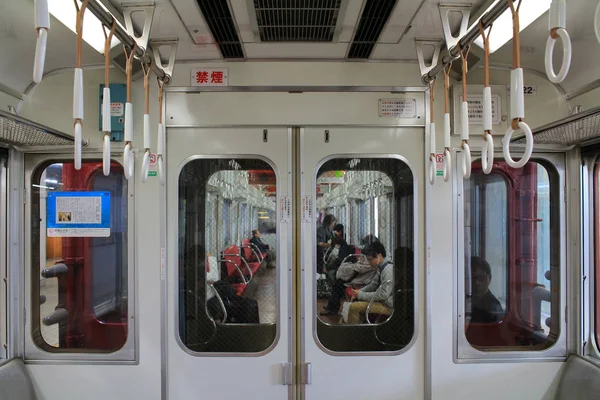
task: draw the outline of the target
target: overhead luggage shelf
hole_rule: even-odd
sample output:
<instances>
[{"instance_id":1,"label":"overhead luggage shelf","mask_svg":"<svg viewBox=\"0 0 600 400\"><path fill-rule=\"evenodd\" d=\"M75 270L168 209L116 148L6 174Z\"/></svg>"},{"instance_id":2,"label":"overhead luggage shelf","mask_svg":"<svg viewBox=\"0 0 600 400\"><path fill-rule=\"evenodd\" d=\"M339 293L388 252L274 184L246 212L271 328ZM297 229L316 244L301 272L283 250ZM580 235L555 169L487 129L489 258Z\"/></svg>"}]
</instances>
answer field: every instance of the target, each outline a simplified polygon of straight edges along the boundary
<instances>
[{"instance_id":1,"label":"overhead luggage shelf","mask_svg":"<svg viewBox=\"0 0 600 400\"><path fill-rule=\"evenodd\" d=\"M600 106L592 109L575 114L543 126L533 130L534 144L579 145L600 137ZM513 139L511 142L520 143L526 142L522 134Z\"/></svg>"},{"instance_id":2,"label":"overhead luggage shelf","mask_svg":"<svg viewBox=\"0 0 600 400\"><path fill-rule=\"evenodd\" d=\"M39 146L49 146L72 145L74 140L72 136L42 125L21 117L4 111L0 111L0 143L18 147Z\"/></svg>"}]
</instances>

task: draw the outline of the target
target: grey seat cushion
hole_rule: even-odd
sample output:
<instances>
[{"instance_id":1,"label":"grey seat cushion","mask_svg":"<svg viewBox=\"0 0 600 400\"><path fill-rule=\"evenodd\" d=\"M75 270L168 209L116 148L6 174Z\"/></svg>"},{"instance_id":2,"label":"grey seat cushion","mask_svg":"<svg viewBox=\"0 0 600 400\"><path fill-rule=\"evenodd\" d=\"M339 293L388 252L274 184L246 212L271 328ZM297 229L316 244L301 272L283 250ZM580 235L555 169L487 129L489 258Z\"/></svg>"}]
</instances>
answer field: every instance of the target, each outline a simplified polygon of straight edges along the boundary
<instances>
[{"instance_id":1,"label":"grey seat cushion","mask_svg":"<svg viewBox=\"0 0 600 400\"><path fill-rule=\"evenodd\" d=\"M13 359L0 366L0 400L36 400L37 398L29 375L22 360L20 359Z\"/></svg>"},{"instance_id":2,"label":"grey seat cushion","mask_svg":"<svg viewBox=\"0 0 600 400\"><path fill-rule=\"evenodd\" d=\"M560 378L555 399L560 400L577 400L600 399L600 367L587 360L576 355L570 355L565 366Z\"/></svg>"}]
</instances>

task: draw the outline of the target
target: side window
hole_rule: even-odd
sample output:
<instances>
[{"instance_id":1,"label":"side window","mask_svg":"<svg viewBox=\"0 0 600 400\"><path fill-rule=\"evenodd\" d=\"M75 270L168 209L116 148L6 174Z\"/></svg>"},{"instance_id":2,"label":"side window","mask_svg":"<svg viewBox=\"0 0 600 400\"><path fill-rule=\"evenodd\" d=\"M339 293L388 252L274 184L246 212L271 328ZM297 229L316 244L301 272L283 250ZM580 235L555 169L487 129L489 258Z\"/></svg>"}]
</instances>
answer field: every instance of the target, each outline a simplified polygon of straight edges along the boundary
<instances>
[{"instance_id":1,"label":"side window","mask_svg":"<svg viewBox=\"0 0 600 400\"><path fill-rule=\"evenodd\" d=\"M405 349L413 339L415 322L414 273L414 197L415 185L412 171L406 163L396 158L338 158L325 162L318 170L316 183L318 220L316 230L316 333L321 345L332 352L390 352Z\"/></svg>"},{"instance_id":2,"label":"side window","mask_svg":"<svg viewBox=\"0 0 600 400\"><path fill-rule=\"evenodd\" d=\"M560 334L560 211L558 175L555 170L535 162L531 162L521 169L512 169L499 160L490 175L484 175L479 164L475 164L470 180L464 182L464 239L465 253L464 288L465 336L470 345L481 351L521 350L526 351L547 349L555 343Z\"/></svg>"},{"instance_id":3,"label":"side window","mask_svg":"<svg viewBox=\"0 0 600 400\"><path fill-rule=\"evenodd\" d=\"M58 353L75 352L111 353L121 349L127 341L129 328L128 260L127 231L128 188L122 169L118 164L112 164L109 177L102 174L102 163L84 161L80 170L75 170L73 163L52 163L38 169L32 176L32 199L31 212L33 224L32 229L32 323L31 331L34 342L41 350Z\"/></svg>"},{"instance_id":4,"label":"side window","mask_svg":"<svg viewBox=\"0 0 600 400\"><path fill-rule=\"evenodd\" d=\"M204 354L217 353L261 353L273 346L277 338L278 298L276 258L277 240L277 224L276 201L277 186L275 170L266 162L258 159L195 159L183 167L179 179L179 336L183 345L192 352Z\"/></svg>"}]
</instances>

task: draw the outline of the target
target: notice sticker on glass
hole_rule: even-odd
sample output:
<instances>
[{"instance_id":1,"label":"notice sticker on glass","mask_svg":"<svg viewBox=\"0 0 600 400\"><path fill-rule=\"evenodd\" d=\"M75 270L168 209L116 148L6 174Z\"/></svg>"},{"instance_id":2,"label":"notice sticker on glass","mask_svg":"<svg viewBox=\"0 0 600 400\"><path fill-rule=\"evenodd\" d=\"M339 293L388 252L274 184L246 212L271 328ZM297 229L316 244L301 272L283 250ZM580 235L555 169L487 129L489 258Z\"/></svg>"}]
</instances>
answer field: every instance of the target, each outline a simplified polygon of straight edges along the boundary
<instances>
[{"instance_id":1,"label":"notice sticker on glass","mask_svg":"<svg viewBox=\"0 0 600 400\"><path fill-rule=\"evenodd\" d=\"M47 237L109 237L111 220L110 211L110 192L50 192L47 198Z\"/></svg>"}]
</instances>

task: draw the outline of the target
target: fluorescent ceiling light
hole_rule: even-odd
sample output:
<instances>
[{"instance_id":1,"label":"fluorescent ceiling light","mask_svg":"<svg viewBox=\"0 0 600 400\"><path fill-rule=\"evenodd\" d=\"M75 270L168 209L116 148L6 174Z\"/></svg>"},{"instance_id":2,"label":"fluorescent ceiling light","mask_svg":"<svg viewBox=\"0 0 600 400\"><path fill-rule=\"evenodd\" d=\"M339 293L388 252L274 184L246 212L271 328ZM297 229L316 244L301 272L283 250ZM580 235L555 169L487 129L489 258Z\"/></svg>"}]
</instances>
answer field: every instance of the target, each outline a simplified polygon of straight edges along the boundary
<instances>
[{"instance_id":1,"label":"fluorescent ceiling light","mask_svg":"<svg viewBox=\"0 0 600 400\"><path fill-rule=\"evenodd\" d=\"M83 40L100 53L104 55L104 49L105 39L101 22L92 12L86 9L84 16L83 31ZM76 10L73 2L62 0L48 0L48 8L50 13L64 25L72 31L76 33ZM111 44L111 49L120 43L114 35Z\"/></svg>"},{"instance_id":2,"label":"fluorescent ceiling light","mask_svg":"<svg viewBox=\"0 0 600 400\"><path fill-rule=\"evenodd\" d=\"M489 42L490 44L490 53L495 52L512 38L513 27L511 10L509 8L499 16L493 24ZM519 23L521 31L528 26L546 12L550 7L552 0L521 0L523 4L520 8L519 15ZM482 37L478 36L474 43L482 48L484 47ZM500 2L505 0L496 0L486 11L483 15ZM480 21L476 21L469 29L477 26Z\"/></svg>"}]
</instances>

